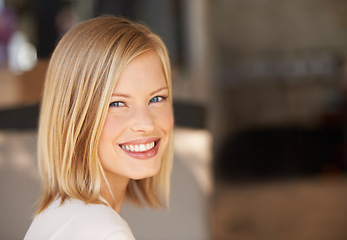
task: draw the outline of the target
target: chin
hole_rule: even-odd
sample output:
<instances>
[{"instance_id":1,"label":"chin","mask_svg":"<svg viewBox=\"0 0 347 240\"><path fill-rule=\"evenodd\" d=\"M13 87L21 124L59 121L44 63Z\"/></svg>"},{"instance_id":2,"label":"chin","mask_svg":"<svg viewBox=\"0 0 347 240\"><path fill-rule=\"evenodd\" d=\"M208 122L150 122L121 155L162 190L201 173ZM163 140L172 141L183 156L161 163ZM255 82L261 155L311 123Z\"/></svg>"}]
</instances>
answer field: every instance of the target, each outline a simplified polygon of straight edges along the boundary
<instances>
[{"instance_id":1,"label":"chin","mask_svg":"<svg viewBox=\"0 0 347 240\"><path fill-rule=\"evenodd\" d=\"M141 173L135 174L131 174L133 175L129 178L135 180L139 180L147 178L153 177L159 173L160 167L158 168L151 170L153 171L148 171Z\"/></svg>"}]
</instances>

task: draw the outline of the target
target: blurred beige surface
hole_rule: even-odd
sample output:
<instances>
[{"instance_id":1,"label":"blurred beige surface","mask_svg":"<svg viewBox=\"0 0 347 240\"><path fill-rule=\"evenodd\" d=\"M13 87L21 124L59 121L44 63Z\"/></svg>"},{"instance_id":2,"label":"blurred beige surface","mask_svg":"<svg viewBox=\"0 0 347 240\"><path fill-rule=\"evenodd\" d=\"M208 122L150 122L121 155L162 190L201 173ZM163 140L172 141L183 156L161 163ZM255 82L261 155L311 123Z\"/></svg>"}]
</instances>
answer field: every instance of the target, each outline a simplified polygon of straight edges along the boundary
<instances>
[{"instance_id":1,"label":"blurred beige surface","mask_svg":"<svg viewBox=\"0 0 347 240\"><path fill-rule=\"evenodd\" d=\"M40 101L44 81L45 73L48 65L48 61L42 60L37 63L36 67L32 70L19 75L17 75L11 72L6 68L0 68L0 108L9 108L27 104L34 104Z\"/></svg>"},{"instance_id":2,"label":"blurred beige surface","mask_svg":"<svg viewBox=\"0 0 347 240\"><path fill-rule=\"evenodd\" d=\"M36 204L40 191L40 184L36 164L36 131L15 132L11 131L0 131L0 190L1 194L0 203L0 240L10 240L23 239L25 233L31 221L36 208Z\"/></svg>"},{"instance_id":3,"label":"blurred beige surface","mask_svg":"<svg viewBox=\"0 0 347 240\"><path fill-rule=\"evenodd\" d=\"M326 179L321 178L311 179L296 180L285 182L279 182L242 186L220 186L216 193L215 200L211 209L211 221L214 239L219 240L235 239L242 240L345 240L347 235L347 177Z\"/></svg>"},{"instance_id":4,"label":"blurred beige surface","mask_svg":"<svg viewBox=\"0 0 347 240\"><path fill-rule=\"evenodd\" d=\"M17 105L21 102L21 98L22 98L20 94L21 90L20 89L20 85L21 81L19 76L12 74L9 70L5 69L0 69L0 107L7 107L13 105Z\"/></svg>"}]
</instances>

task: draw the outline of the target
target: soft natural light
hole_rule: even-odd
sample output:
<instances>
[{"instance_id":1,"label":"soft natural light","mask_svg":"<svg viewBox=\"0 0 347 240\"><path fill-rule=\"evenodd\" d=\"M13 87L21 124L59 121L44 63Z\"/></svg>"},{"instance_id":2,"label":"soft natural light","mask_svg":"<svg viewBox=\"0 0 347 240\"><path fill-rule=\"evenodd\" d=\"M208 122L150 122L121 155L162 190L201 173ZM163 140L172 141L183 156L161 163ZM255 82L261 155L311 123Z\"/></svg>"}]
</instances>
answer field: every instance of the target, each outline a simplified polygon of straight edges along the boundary
<instances>
[{"instance_id":1,"label":"soft natural light","mask_svg":"<svg viewBox=\"0 0 347 240\"><path fill-rule=\"evenodd\" d=\"M9 44L8 48L9 62L8 62L10 70L15 73L18 74L23 73L21 72L29 71L36 66L37 62L37 52L35 47L30 43L29 43L24 34L20 32L16 32L12 37Z\"/></svg>"},{"instance_id":2,"label":"soft natural light","mask_svg":"<svg viewBox=\"0 0 347 240\"><path fill-rule=\"evenodd\" d=\"M182 160L184 158L184 163L191 172L196 179L202 191L206 194L211 194L213 185L212 180L211 166L212 154L212 137L211 133L206 130L199 130L179 128L175 128L174 137L175 153L180 155Z\"/></svg>"}]
</instances>

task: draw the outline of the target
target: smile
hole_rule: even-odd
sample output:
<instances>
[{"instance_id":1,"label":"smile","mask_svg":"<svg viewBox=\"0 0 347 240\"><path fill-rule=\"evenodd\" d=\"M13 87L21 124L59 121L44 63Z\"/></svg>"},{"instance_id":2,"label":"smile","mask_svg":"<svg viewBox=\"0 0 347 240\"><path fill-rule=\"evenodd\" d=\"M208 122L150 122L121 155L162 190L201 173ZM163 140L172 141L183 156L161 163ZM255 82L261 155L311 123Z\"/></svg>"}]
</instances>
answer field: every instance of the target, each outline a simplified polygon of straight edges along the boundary
<instances>
[{"instance_id":1,"label":"smile","mask_svg":"<svg viewBox=\"0 0 347 240\"><path fill-rule=\"evenodd\" d=\"M142 160L147 159L149 159L155 157L158 151L160 143L160 139L154 139L152 138L151 140L147 141L128 142L128 143L119 144L119 147L129 156L133 158Z\"/></svg>"},{"instance_id":2,"label":"smile","mask_svg":"<svg viewBox=\"0 0 347 240\"><path fill-rule=\"evenodd\" d=\"M152 142L144 144L121 144L119 145L122 149L127 151L136 153L137 152L144 152L149 151L155 147L157 143L157 141L152 141Z\"/></svg>"}]
</instances>

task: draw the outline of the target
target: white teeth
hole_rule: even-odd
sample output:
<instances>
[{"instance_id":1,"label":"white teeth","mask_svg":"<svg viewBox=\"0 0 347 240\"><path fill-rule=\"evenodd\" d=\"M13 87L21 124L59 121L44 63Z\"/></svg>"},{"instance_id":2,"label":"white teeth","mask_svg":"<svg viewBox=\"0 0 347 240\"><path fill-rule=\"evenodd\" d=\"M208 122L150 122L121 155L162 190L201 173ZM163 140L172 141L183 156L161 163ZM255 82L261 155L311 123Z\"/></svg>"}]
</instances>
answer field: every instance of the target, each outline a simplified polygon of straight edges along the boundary
<instances>
[{"instance_id":1,"label":"white teeth","mask_svg":"<svg viewBox=\"0 0 347 240\"><path fill-rule=\"evenodd\" d=\"M136 145L121 145L122 148L127 151L136 152L144 152L149 150L153 148L154 148L155 144L155 142L151 142L151 143Z\"/></svg>"},{"instance_id":2,"label":"white teeth","mask_svg":"<svg viewBox=\"0 0 347 240\"><path fill-rule=\"evenodd\" d=\"M146 151L146 148L144 144L141 144L139 147L139 149L141 152Z\"/></svg>"}]
</instances>

